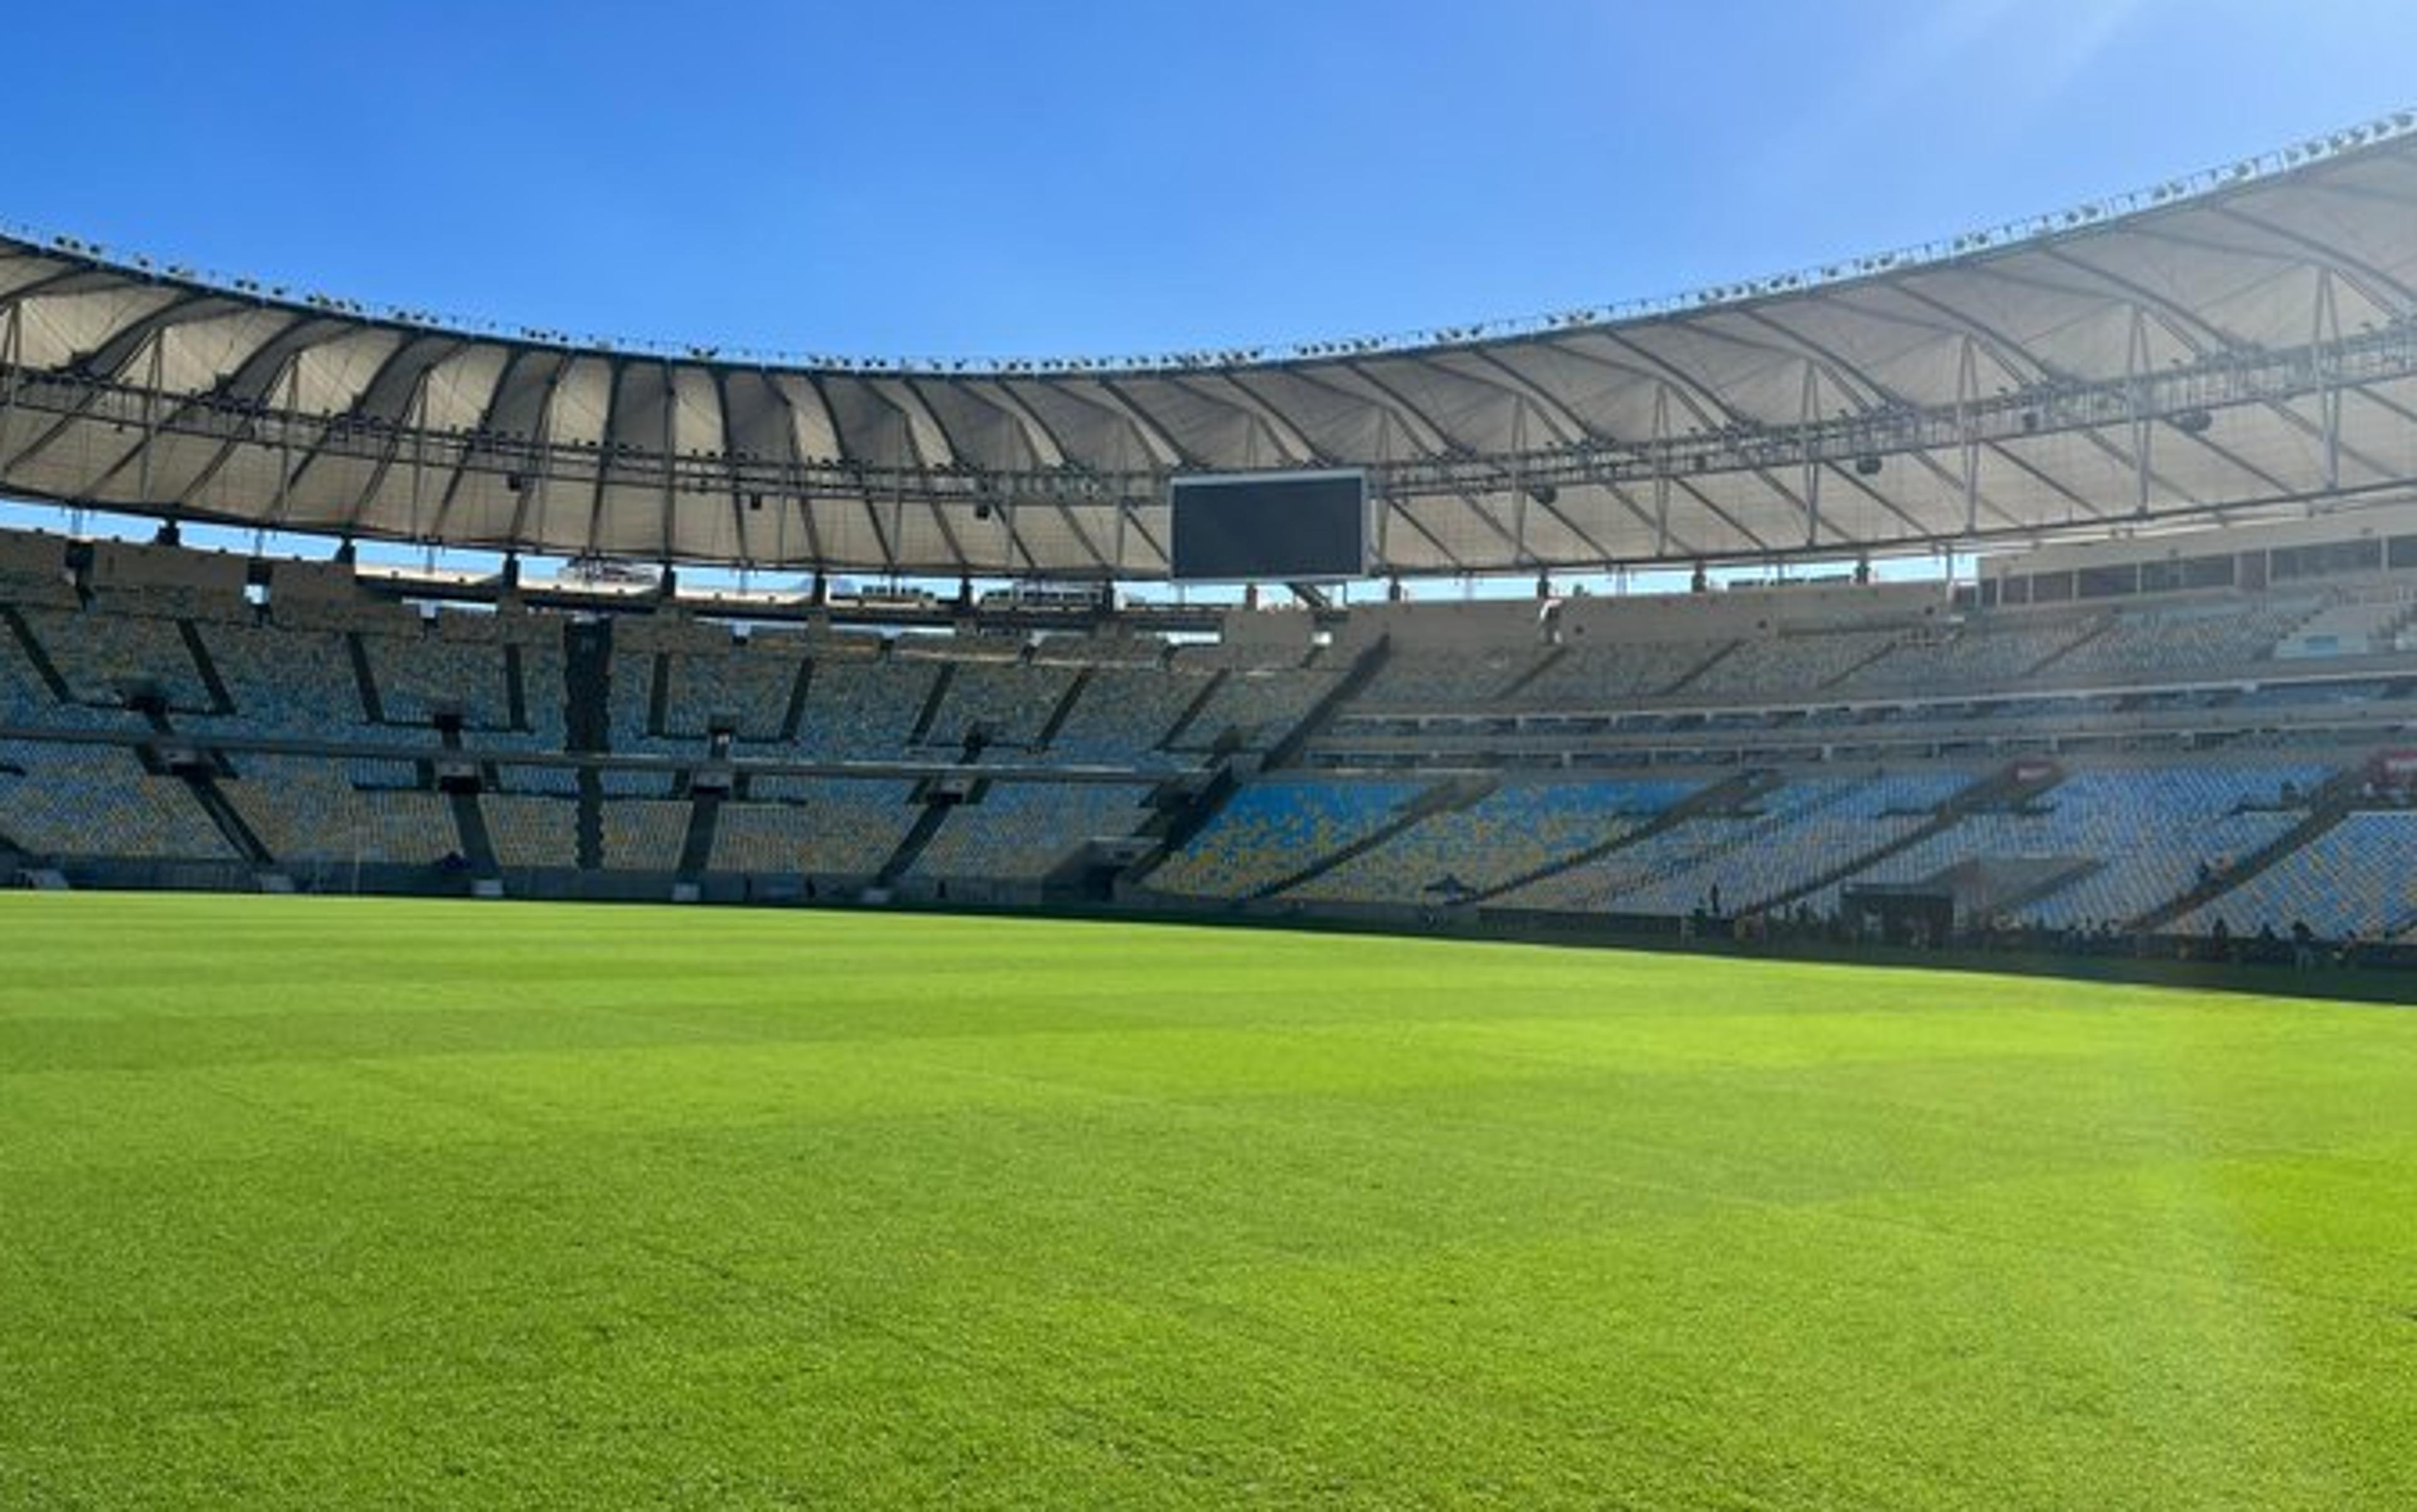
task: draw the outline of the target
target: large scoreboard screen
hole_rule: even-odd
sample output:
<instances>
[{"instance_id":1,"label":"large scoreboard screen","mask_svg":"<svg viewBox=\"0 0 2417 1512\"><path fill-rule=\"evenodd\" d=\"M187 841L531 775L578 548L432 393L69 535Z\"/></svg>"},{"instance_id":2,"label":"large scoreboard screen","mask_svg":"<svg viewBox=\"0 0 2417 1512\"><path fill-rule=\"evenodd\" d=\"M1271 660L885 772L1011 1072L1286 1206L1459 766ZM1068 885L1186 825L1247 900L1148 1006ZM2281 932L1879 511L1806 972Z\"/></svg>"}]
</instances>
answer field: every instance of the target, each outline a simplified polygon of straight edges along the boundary
<instances>
[{"instance_id":1,"label":"large scoreboard screen","mask_svg":"<svg viewBox=\"0 0 2417 1512\"><path fill-rule=\"evenodd\" d=\"M1222 475L1177 478L1172 485L1172 576L1178 581L1227 582L1338 580L1365 576L1368 565L1368 511L1365 475L1358 470Z\"/></svg>"}]
</instances>

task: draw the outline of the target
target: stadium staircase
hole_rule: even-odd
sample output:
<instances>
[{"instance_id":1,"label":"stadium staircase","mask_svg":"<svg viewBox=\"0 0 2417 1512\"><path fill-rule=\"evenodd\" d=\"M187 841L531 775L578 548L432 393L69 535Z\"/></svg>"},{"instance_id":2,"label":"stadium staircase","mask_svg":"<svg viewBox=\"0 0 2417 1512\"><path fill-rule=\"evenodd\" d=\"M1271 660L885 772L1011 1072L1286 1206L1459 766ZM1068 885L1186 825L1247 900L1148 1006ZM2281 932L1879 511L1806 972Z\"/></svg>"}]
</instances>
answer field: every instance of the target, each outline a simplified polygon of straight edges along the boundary
<instances>
[{"instance_id":1,"label":"stadium staircase","mask_svg":"<svg viewBox=\"0 0 2417 1512\"><path fill-rule=\"evenodd\" d=\"M455 791L448 795L456 826L461 852L474 879L492 880L500 877L500 866L477 793L466 789Z\"/></svg>"},{"instance_id":2,"label":"stadium staircase","mask_svg":"<svg viewBox=\"0 0 2417 1512\"><path fill-rule=\"evenodd\" d=\"M719 791L692 793L692 808L676 867L676 879L686 882L698 882L710 866L720 810L726 795Z\"/></svg>"},{"instance_id":3,"label":"stadium staircase","mask_svg":"<svg viewBox=\"0 0 2417 1512\"><path fill-rule=\"evenodd\" d=\"M225 797L210 766L196 762L180 762L173 767L162 759L158 749L147 745L137 750L138 760L148 773L178 778L230 847L244 861L259 868L276 865L277 860ZM173 726L157 706L147 706L144 711L159 733L174 736Z\"/></svg>"},{"instance_id":4,"label":"stadium staircase","mask_svg":"<svg viewBox=\"0 0 2417 1512\"><path fill-rule=\"evenodd\" d=\"M1953 795L1935 808L1923 823L1803 882L1753 904L1753 912L1774 911L1838 885L1886 860L1947 832L1977 810L2019 804L2053 787L2061 778L2060 771L2028 777L2018 774L2028 763L2013 764Z\"/></svg>"},{"instance_id":5,"label":"stadium staircase","mask_svg":"<svg viewBox=\"0 0 2417 1512\"><path fill-rule=\"evenodd\" d=\"M2073 641L2053 650L2025 669L2017 678L2016 682L2025 682L2043 676L2051 668L2113 631L2116 621L2112 616L2102 616L2084 634Z\"/></svg>"},{"instance_id":6,"label":"stadium staircase","mask_svg":"<svg viewBox=\"0 0 2417 1512\"><path fill-rule=\"evenodd\" d=\"M1739 815L1750 819L1749 823L1713 842L1681 855L1665 858L1633 877L1630 887L1660 885L1680 874L1725 858L1748 848L1764 845L1772 835L1850 801L1854 795L1851 789L1841 789L1818 803L1782 817Z\"/></svg>"},{"instance_id":7,"label":"stadium staircase","mask_svg":"<svg viewBox=\"0 0 2417 1512\"><path fill-rule=\"evenodd\" d=\"M1232 676L1230 669L1218 669L1205 681L1204 685L1178 717L1172 725L1158 741L1154 748L1162 751L1170 749L1210 703L1224 684Z\"/></svg>"},{"instance_id":8,"label":"stadium staircase","mask_svg":"<svg viewBox=\"0 0 2417 1512\"><path fill-rule=\"evenodd\" d=\"M1740 773L1692 794L1638 827L1566 856L1545 863L1469 895L1467 902L1483 904L1549 877L1574 870L1702 816L1730 813L1778 785L1780 779L1768 771Z\"/></svg>"},{"instance_id":9,"label":"stadium staircase","mask_svg":"<svg viewBox=\"0 0 2417 1512\"><path fill-rule=\"evenodd\" d=\"M1096 668L1087 664L1081 667L1035 736L1032 744L1039 749L1048 749L1072 715L1079 701L1094 679Z\"/></svg>"},{"instance_id":10,"label":"stadium staircase","mask_svg":"<svg viewBox=\"0 0 2417 1512\"><path fill-rule=\"evenodd\" d=\"M603 832L602 813L604 801L601 773L595 768L584 766L578 771L575 824L575 864L581 871L598 871L603 869Z\"/></svg>"},{"instance_id":11,"label":"stadium staircase","mask_svg":"<svg viewBox=\"0 0 2417 1512\"><path fill-rule=\"evenodd\" d=\"M1156 848L1127 870L1119 881L1137 884L1200 833L1242 784L1231 764L1221 764L1207 774L1204 782L1195 773L1170 779L1155 789L1148 800L1156 814L1137 831L1135 838L1156 842Z\"/></svg>"},{"instance_id":12,"label":"stadium staircase","mask_svg":"<svg viewBox=\"0 0 2417 1512\"><path fill-rule=\"evenodd\" d=\"M219 787L214 778L204 772L189 771L184 777L195 798L229 844L251 864L264 867L276 864L276 860L257 835L236 811Z\"/></svg>"},{"instance_id":13,"label":"stadium staircase","mask_svg":"<svg viewBox=\"0 0 2417 1512\"><path fill-rule=\"evenodd\" d=\"M571 752L602 753L610 750L610 707L612 678L612 640L609 619L566 624L564 650L567 746ZM603 787L600 772L590 765L579 768L575 836L575 863L582 872L603 869Z\"/></svg>"},{"instance_id":14,"label":"stadium staircase","mask_svg":"<svg viewBox=\"0 0 2417 1512\"><path fill-rule=\"evenodd\" d=\"M236 712L235 701L197 628L190 620L176 620L179 634L199 679L210 697L210 712L222 715Z\"/></svg>"},{"instance_id":15,"label":"stadium staircase","mask_svg":"<svg viewBox=\"0 0 2417 1512\"><path fill-rule=\"evenodd\" d=\"M372 725L386 723L382 702L365 644L359 632L346 632L343 637L350 664L359 695L365 717Z\"/></svg>"},{"instance_id":16,"label":"stadium staircase","mask_svg":"<svg viewBox=\"0 0 2417 1512\"><path fill-rule=\"evenodd\" d=\"M1488 776L1452 778L1425 789L1376 830L1319 858L1300 869L1244 895L1248 901L1264 900L1308 882L1346 863L1383 845L1431 817L1466 808L1494 791L1499 785L1498 778Z\"/></svg>"},{"instance_id":17,"label":"stadium staircase","mask_svg":"<svg viewBox=\"0 0 2417 1512\"><path fill-rule=\"evenodd\" d=\"M1571 654L1572 648L1566 645L1557 645L1549 649L1503 687L1479 701L1489 705L1510 701Z\"/></svg>"},{"instance_id":18,"label":"stadium staircase","mask_svg":"<svg viewBox=\"0 0 2417 1512\"><path fill-rule=\"evenodd\" d=\"M646 724L646 730L648 735L659 738L668 735L671 669L671 652L659 650L651 658Z\"/></svg>"},{"instance_id":19,"label":"stadium staircase","mask_svg":"<svg viewBox=\"0 0 2417 1512\"><path fill-rule=\"evenodd\" d=\"M72 692L30 628L13 607L0 605L0 619L17 641L26 660L53 699L62 704L75 702Z\"/></svg>"},{"instance_id":20,"label":"stadium staircase","mask_svg":"<svg viewBox=\"0 0 2417 1512\"><path fill-rule=\"evenodd\" d=\"M943 659L938 664L939 669L924 703L909 733L908 744L920 744L926 741L944 706L956 671L956 663Z\"/></svg>"},{"instance_id":21,"label":"stadium staircase","mask_svg":"<svg viewBox=\"0 0 2417 1512\"><path fill-rule=\"evenodd\" d=\"M1214 765L1207 781L1193 788L1182 778L1163 785L1150 801L1161 812L1135 837L1157 840L1158 848L1120 877L1120 884L1139 883L1210 822L1242 784L1231 757L1236 754L1232 741L1222 738L1210 753ZM1388 635L1361 653L1334 686L1266 756L1257 770L1277 768L1297 757L1315 733L1374 680L1391 651ZM1163 749L1182 735L1229 674L1220 670L1178 719L1161 744Z\"/></svg>"},{"instance_id":22,"label":"stadium staircase","mask_svg":"<svg viewBox=\"0 0 2417 1512\"><path fill-rule=\"evenodd\" d=\"M1667 695L1685 689L1739 650L1744 642L1732 640L1725 643L1665 686L1650 691L1656 695Z\"/></svg>"},{"instance_id":23,"label":"stadium staircase","mask_svg":"<svg viewBox=\"0 0 2417 1512\"><path fill-rule=\"evenodd\" d=\"M2018 866L2028 875L1991 893L1983 909L1984 915L2013 916L2031 905L2105 869L2105 862L2095 859L2068 858L2063 860L1999 863L2000 872Z\"/></svg>"},{"instance_id":24,"label":"stadium staircase","mask_svg":"<svg viewBox=\"0 0 2417 1512\"><path fill-rule=\"evenodd\" d=\"M610 750L610 706L613 673L611 627L608 619L571 623L565 626L566 728L568 747L572 752L604 753Z\"/></svg>"},{"instance_id":25,"label":"stadium staircase","mask_svg":"<svg viewBox=\"0 0 2417 1512\"><path fill-rule=\"evenodd\" d=\"M2351 811L2363 790L2367 770L2363 765L2338 773L2310 793L2310 809L2301 820L2267 845L2243 856L2235 865L2197 884L2176 898L2134 919L2126 927L2133 932L2152 932L2236 889L2336 827Z\"/></svg>"},{"instance_id":26,"label":"stadium staircase","mask_svg":"<svg viewBox=\"0 0 2417 1512\"><path fill-rule=\"evenodd\" d=\"M987 781L976 780L960 799L956 779L925 779L918 785L912 800L922 805L922 811L875 875L873 886L883 890L893 886L912 868L937 832L963 801L978 801L987 790ZM969 769L979 762L985 742L979 729L965 736L958 761Z\"/></svg>"},{"instance_id":27,"label":"stadium staircase","mask_svg":"<svg viewBox=\"0 0 2417 1512\"><path fill-rule=\"evenodd\" d=\"M1384 635L1358 656L1331 689L1314 704L1294 727L1266 756L1264 765L1269 769L1284 768L1298 760L1312 740L1332 723L1338 712L1358 697L1376 678L1391 656L1391 636Z\"/></svg>"},{"instance_id":28,"label":"stadium staircase","mask_svg":"<svg viewBox=\"0 0 2417 1512\"><path fill-rule=\"evenodd\" d=\"M1870 654L1854 662L1842 671L1817 684L1819 689L1829 689L1843 686L1907 644L1905 639L1891 639Z\"/></svg>"},{"instance_id":29,"label":"stadium staircase","mask_svg":"<svg viewBox=\"0 0 2417 1512\"><path fill-rule=\"evenodd\" d=\"M526 669L522 647L508 643L504 648L508 723L511 729L524 731L532 727L528 715L528 690L526 684Z\"/></svg>"},{"instance_id":30,"label":"stadium staircase","mask_svg":"<svg viewBox=\"0 0 2417 1512\"><path fill-rule=\"evenodd\" d=\"M910 870L954 808L955 803L934 802L919 793L923 806L911 828L875 875L874 887L885 889L891 887Z\"/></svg>"},{"instance_id":31,"label":"stadium staircase","mask_svg":"<svg viewBox=\"0 0 2417 1512\"><path fill-rule=\"evenodd\" d=\"M814 673L814 663L810 657L800 657L783 715L780 729L780 740L785 745L795 745L802 724Z\"/></svg>"}]
</instances>

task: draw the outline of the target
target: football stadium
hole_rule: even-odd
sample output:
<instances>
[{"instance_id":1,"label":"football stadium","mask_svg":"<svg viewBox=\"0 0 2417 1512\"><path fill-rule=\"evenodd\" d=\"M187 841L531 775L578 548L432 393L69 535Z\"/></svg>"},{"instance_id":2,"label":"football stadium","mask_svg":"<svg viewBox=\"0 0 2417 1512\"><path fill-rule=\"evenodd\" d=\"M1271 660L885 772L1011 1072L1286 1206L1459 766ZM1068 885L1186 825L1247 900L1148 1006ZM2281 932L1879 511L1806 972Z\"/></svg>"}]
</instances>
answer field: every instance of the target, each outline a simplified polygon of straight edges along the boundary
<instances>
[{"instance_id":1,"label":"football stadium","mask_svg":"<svg viewBox=\"0 0 2417 1512\"><path fill-rule=\"evenodd\" d=\"M1918 245L1640 302L1374 338L1035 359L783 357L453 320L27 230L1 236L0 721L0 1505L2402 1507L2417 1504L2417 117L2402 110L2121 193Z\"/></svg>"}]
</instances>

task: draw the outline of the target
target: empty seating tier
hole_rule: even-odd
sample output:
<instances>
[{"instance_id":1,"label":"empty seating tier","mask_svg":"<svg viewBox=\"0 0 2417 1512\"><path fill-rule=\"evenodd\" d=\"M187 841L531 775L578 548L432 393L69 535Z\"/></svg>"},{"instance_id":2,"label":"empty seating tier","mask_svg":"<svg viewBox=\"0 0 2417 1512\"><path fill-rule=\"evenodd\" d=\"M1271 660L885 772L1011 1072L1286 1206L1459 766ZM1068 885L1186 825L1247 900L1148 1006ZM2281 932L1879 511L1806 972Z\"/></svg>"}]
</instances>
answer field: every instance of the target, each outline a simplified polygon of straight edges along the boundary
<instances>
[{"instance_id":1,"label":"empty seating tier","mask_svg":"<svg viewBox=\"0 0 2417 1512\"><path fill-rule=\"evenodd\" d=\"M146 772L130 751L120 747L27 741L0 741L0 837L35 855L158 860L238 860L238 856L182 779Z\"/></svg>"},{"instance_id":2,"label":"empty seating tier","mask_svg":"<svg viewBox=\"0 0 2417 1512\"><path fill-rule=\"evenodd\" d=\"M1035 881L1047 876L1087 840L1130 837L1150 815L1142 805L1150 789L1137 785L1016 783L990 785L980 802L958 805L916 861L914 874L927 877Z\"/></svg>"},{"instance_id":3,"label":"empty seating tier","mask_svg":"<svg viewBox=\"0 0 2417 1512\"><path fill-rule=\"evenodd\" d=\"M445 797L432 791L357 789L342 764L318 758L248 755L221 787L232 805L278 863L291 866L366 864L430 865L459 850L455 822Z\"/></svg>"},{"instance_id":4,"label":"empty seating tier","mask_svg":"<svg viewBox=\"0 0 2417 1512\"><path fill-rule=\"evenodd\" d=\"M1192 842L1150 875L1149 885L1164 893L1218 899L1242 898L1376 831L1423 789L1415 783L1327 781L1278 777L1247 784Z\"/></svg>"},{"instance_id":5,"label":"empty seating tier","mask_svg":"<svg viewBox=\"0 0 2417 1512\"><path fill-rule=\"evenodd\" d=\"M710 865L716 871L756 874L806 875L870 878L894 852L919 815L910 799L914 785L897 781L791 779L779 784L757 781L751 801L724 802L718 816Z\"/></svg>"},{"instance_id":6,"label":"empty seating tier","mask_svg":"<svg viewBox=\"0 0 2417 1512\"><path fill-rule=\"evenodd\" d=\"M1684 782L1639 781L1632 782L1528 782L1505 785L1467 807L1431 815L1377 846L1283 893L1287 898L1361 902L1428 903L1452 900L1494 888L1619 838L1651 820L1693 790Z\"/></svg>"},{"instance_id":7,"label":"empty seating tier","mask_svg":"<svg viewBox=\"0 0 2417 1512\"><path fill-rule=\"evenodd\" d=\"M660 875L681 867L852 886L1072 882L1086 841L1126 842L1090 855L1140 863L1117 896L1412 913L1446 904L1668 923L1696 911L1837 910L1863 888L1952 894L1959 920L2097 931L2175 916L2181 932L2274 924L2392 938L2417 928L2409 897L2408 730L2417 727L2417 585L2396 569L2348 586L2299 575L2129 596L2084 588L1950 596L1903 584L1808 585L1678 597L1232 612L1210 645L1193 605L1179 625L1133 612L1100 634L982 616L950 628L922 607L901 622L791 603L755 622L676 599L531 611L514 592L483 605L341 563L261 564L93 542L8 537L0 570L0 876L23 878L31 856L114 883L231 878L230 861L291 868L316 885L435 885L434 873L516 871L532 889L574 889L550 868ZM1159 858L1142 834L1189 836Z\"/></svg>"},{"instance_id":8,"label":"empty seating tier","mask_svg":"<svg viewBox=\"0 0 2417 1512\"><path fill-rule=\"evenodd\" d=\"M2185 916L2175 926L2183 933L2211 933L2220 921L2237 936L2268 928L2284 935L2302 924L2322 939L2385 939L2417 927L2417 812L2352 812L2314 840Z\"/></svg>"}]
</instances>

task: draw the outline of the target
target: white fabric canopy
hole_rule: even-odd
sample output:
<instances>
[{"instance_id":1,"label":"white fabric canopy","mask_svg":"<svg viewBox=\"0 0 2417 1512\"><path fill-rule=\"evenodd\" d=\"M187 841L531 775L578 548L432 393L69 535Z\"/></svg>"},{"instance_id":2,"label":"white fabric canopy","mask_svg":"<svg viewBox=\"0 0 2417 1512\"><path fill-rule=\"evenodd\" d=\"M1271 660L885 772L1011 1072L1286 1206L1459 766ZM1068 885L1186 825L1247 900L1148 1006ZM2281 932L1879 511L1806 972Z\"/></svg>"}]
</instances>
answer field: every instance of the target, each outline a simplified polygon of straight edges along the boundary
<instances>
[{"instance_id":1,"label":"white fabric canopy","mask_svg":"<svg viewBox=\"0 0 2417 1512\"><path fill-rule=\"evenodd\" d=\"M0 240L0 493L183 518L542 553L951 573L1152 577L1166 572L1165 480L1176 471L1359 466L1370 469L1381 569L1408 573L1937 548L1947 543L2232 519L2405 492L2417 466L2417 134L2387 123L2286 166L2242 168L1917 253L1859 260L1602 319L1583 312L1504 333L1482 328L1413 344L1315 343L1274 356L998 363L739 363L711 354L590 348L445 326L112 261L77 243Z\"/></svg>"}]
</instances>

